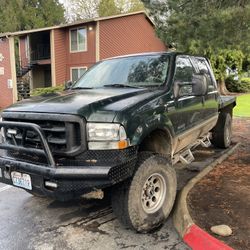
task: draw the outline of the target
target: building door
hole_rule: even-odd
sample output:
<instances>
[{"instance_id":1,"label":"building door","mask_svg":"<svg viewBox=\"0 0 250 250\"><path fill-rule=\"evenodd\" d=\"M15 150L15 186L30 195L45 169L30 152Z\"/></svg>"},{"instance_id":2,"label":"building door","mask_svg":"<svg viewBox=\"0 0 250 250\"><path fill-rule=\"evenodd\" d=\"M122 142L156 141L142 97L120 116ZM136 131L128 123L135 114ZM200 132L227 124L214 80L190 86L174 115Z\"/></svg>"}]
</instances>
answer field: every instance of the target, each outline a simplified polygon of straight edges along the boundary
<instances>
[{"instance_id":1,"label":"building door","mask_svg":"<svg viewBox=\"0 0 250 250\"><path fill-rule=\"evenodd\" d=\"M43 87L51 87L52 86L51 73L51 69L49 68L47 69L45 69L44 72L44 78L45 86Z\"/></svg>"}]
</instances>

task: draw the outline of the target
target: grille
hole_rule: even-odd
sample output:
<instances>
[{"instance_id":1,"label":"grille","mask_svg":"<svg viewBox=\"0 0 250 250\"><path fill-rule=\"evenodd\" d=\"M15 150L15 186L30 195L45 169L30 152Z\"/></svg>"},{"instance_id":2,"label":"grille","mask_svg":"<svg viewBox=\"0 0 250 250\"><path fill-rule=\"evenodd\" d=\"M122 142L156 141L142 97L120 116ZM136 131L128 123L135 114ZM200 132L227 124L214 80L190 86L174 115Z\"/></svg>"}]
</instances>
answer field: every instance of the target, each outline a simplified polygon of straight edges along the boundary
<instances>
[{"instance_id":1,"label":"grille","mask_svg":"<svg viewBox=\"0 0 250 250\"><path fill-rule=\"evenodd\" d=\"M12 115L3 115L3 121L32 123L40 126L43 131L45 136L47 140L53 155L66 156L74 156L82 152L86 149L85 128L85 122L81 119L75 116L58 116L55 120L55 115L27 114L23 117L19 113L19 117L9 117ZM39 149L43 150L41 141L38 134L34 130L28 129L19 128L15 128L16 133L14 137L5 131L7 140L9 144L21 146L28 148L32 148Z\"/></svg>"}]
</instances>

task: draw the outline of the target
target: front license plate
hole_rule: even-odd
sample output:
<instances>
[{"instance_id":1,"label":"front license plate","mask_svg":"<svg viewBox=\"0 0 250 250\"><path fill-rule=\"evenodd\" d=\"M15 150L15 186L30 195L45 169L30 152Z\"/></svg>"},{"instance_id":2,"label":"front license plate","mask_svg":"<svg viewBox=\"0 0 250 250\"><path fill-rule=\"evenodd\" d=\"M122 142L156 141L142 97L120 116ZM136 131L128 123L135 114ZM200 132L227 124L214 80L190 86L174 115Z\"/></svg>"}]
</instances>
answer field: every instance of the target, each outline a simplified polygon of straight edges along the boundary
<instances>
[{"instance_id":1,"label":"front license plate","mask_svg":"<svg viewBox=\"0 0 250 250\"><path fill-rule=\"evenodd\" d=\"M15 172L11 172L11 176L14 187L15 186L21 187L29 190L32 190L31 178L30 175L18 172L17 172L13 171Z\"/></svg>"}]
</instances>

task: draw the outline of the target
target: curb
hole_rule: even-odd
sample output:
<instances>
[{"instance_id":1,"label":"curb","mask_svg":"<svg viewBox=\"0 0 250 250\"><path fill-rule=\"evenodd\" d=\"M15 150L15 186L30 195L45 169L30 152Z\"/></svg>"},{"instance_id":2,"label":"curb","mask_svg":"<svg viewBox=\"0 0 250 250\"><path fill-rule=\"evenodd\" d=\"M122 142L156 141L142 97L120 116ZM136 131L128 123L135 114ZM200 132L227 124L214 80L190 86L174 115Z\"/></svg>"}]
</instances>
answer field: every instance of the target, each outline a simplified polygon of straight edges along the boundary
<instances>
[{"instance_id":1,"label":"curb","mask_svg":"<svg viewBox=\"0 0 250 250\"><path fill-rule=\"evenodd\" d=\"M183 188L178 196L174 213L173 218L174 225L177 231L183 239L184 242L188 245L194 250L233 250L233 249L204 231L195 224L192 219L189 213L187 204L186 200L189 192L194 186L200 180L212 170L215 166L223 161L227 158L239 147L240 143L238 143L229 149L218 158L211 163L206 167L196 176L190 180L184 188Z\"/></svg>"}]
</instances>

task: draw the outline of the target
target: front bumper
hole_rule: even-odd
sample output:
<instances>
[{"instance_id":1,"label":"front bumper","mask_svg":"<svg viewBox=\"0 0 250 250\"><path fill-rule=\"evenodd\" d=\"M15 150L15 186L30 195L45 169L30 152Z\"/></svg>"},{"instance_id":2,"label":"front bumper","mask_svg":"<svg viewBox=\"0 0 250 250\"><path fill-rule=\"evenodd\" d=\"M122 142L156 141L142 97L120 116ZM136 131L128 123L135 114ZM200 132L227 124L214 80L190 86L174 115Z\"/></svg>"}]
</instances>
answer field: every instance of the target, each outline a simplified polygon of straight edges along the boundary
<instances>
[{"instance_id":1,"label":"front bumper","mask_svg":"<svg viewBox=\"0 0 250 250\"><path fill-rule=\"evenodd\" d=\"M108 187L120 182L128 178L133 174L137 158L137 148L131 147L123 150L95 151L87 151L79 156L71 159L65 158L56 159L52 153L40 127L31 123L29 124L4 122L0 122L0 127L19 127L33 129L41 137L41 141L44 149L42 153L37 159L44 157L45 161L37 162L31 162L28 149L21 145L15 146L4 143L0 143L0 182L12 185L11 172L18 172L30 175L31 179L33 193L42 194L60 200L64 200L71 199L88 192L97 189ZM45 185L48 181L56 184L56 188L52 188ZM31 149L32 154L41 153L37 150ZM22 159L21 154L26 155L28 160Z\"/></svg>"},{"instance_id":2,"label":"front bumper","mask_svg":"<svg viewBox=\"0 0 250 250\"><path fill-rule=\"evenodd\" d=\"M32 192L45 195L60 200L64 200L73 198L96 189L103 188L111 186L128 178L133 174L135 164L137 159L133 159L125 163L111 166L86 166L76 167L70 166L54 168L49 168L45 166L37 165L29 163L17 161L0 157L0 182L7 183L5 184L13 185L11 178L11 172L15 171L28 174L30 175L32 184ZM57 188L50 188L45 186L46 180L57 184Z\"/></svg>"}]
</instances>

